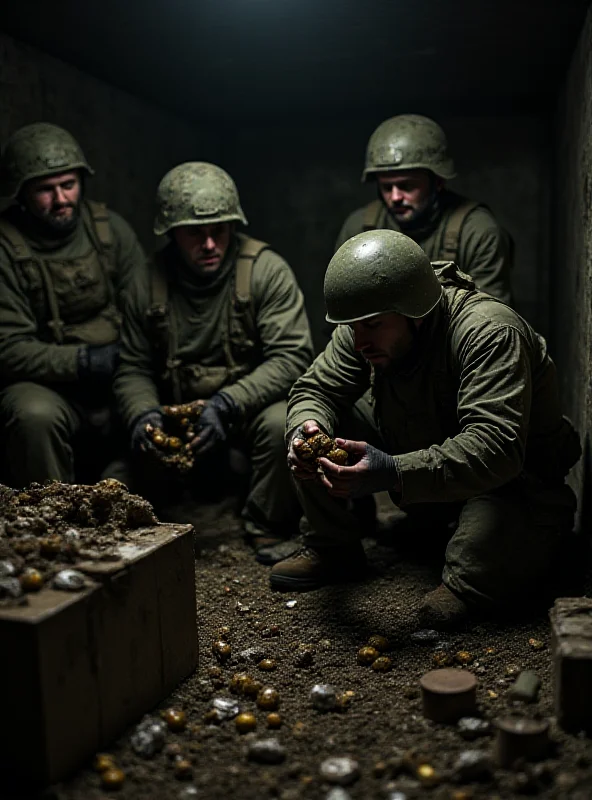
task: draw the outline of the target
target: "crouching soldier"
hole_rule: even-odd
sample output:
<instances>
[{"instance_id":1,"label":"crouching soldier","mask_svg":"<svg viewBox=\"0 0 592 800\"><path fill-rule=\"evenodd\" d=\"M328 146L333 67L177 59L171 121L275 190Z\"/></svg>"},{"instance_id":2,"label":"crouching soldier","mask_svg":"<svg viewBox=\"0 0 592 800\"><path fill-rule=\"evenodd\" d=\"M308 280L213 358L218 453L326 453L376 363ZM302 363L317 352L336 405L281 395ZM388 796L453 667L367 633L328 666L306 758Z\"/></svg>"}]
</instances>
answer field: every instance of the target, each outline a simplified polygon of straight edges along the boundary
<instances>
[{"instance_id":1,"label":"crouching soldier","mask_svg":"<svg viewBox=\"0 0 592 800\"><path fill-rule=\"evenodd\" d=\"M51 124L39 123L21 128L9 139L2 154L0 194L15 200L0 217L0 414L5 455L5 481L16 488L54 478L68 483L80 478L83 461L86 469L84 479L97 480L103 467L117 453L111 385L119 353L120 297L133 272L145 270L145 257L132 230L122 218L102 204L85 199L85 179L93 173L78 144L67 131Z\"/></svg>"},{"instance_id":2,"label":"crouching soldier","mask_svg":"<svg viewBox=\"0 0 592 800\"><path fill-rule=\"evenodd\" d=\"M213 164L195 162L179 165L163 177L157 192L156 234L168 236L168 244L155 255L150 282L138 281L129 295L123 325L121 362L114 389L130 432L137 477L143 482L143 489L158 506L167 501L166 495L184 472L183 484L194 494L221 478L214 467L226 458L230 444L244 450L250 458L250 484L243 512L244 529L256 550L289 537L299 521L298 505L286 464L284 441L287 395L293 383L312 361L312 343L301 291L288 264L265 244L236 231L236 223L246 223L234 182L226 172ZM178 466L166 448L170 441L163 406L193 403L181 421L194 429L185 440ZM181 444L175 436L174 448Z\"/></svg>"},{"instance_id":3,"label":"crouching soldier","mask_svg":"<svg viewBox=\"0 0 592 800\"><path fill-rule=\"evenodd\" d=\"M473 612L496 610L547 591L563 534L572 529L576 499L564 479L580 455L579 437L561 413L555 368L546 351L545 341L507 305L475 289L473 282L452 263L432 264L419 245L401 233L383 230L358 234L341 246L328 266L324 287L328 320L337 325L330 343L290 393L288 419L289 460L303 508L312 528L301 551L275 565L270 576L273 588L307 590L335 580L361 576L365 562L358 524L345 500L385 490L412 520L429 518L446 532L451 520L457 526L447 545L441 585L423 599L421 619L429 627L454 626ZM321 457L321 475L298 455L299 441L318 431L345 437L336 443L348 453L349 464L341 466Z\"/></svg>"}]
</instances>

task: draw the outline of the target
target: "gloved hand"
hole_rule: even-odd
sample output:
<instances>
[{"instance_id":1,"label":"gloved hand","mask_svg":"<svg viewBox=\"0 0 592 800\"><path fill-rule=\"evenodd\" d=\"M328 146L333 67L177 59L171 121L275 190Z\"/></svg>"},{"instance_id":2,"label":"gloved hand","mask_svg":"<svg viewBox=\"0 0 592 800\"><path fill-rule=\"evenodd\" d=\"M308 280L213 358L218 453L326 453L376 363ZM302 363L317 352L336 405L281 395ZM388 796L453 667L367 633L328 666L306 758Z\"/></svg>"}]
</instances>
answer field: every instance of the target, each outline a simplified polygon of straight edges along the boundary
<instances>
[{"instance_id":1,"label":"gloved hand","mask_svg":"<svg viewBox=\"0 0 592 800\"><path fill-rule=\"evenodd\" d=\"M238 408L232 399L226 394L222 392L218 392L209 399L200 417L198 435L191 443L191 447L195 454L200 456L226 441L228 433L238 414Z\"/></svg>"},{"instance_id":2,"label":"gloved hand","mask_svg":"<svg viewBox=\"0 0 592 800\"><path fill-rule=\"evenodd\" d=\"M319 464L322 468L323 474L320 479L331 495L344 498L355 498L382 491L400 491L401 487L396 457L388 454L365 442L360 442L341 439L336 439L337 446L348 452L350 461L356 462L351 466L343 466L337 465L325 458L319 459Z\"/></svg>"},{"instance_id":3,"label":"gloved hand","mask_svg":"<svg viewBox=\"0 0 592 800\"><path fill-rule=\"evenodd\" d=\"M91 379L100 382L107 382L111 380L119 363L120 344L116 341L115 343L103 345L83 345L78 350L78 374L81 380Z\"/></svg>"},{"instance_id":4,"label":"gloved hand","mask_svg":"<svg viewBox=\"0 0 592 800\"><path fill-rule=\"evenodd\" d=\"M162 429L164 421L164 416L159 409L152 409L145 412L136 419L132 425L131 436L131 449L134 454L150 453L155 455L158 451L146 430L146 425L151 425L152 427Z\"/></svg>"}]
</instances>

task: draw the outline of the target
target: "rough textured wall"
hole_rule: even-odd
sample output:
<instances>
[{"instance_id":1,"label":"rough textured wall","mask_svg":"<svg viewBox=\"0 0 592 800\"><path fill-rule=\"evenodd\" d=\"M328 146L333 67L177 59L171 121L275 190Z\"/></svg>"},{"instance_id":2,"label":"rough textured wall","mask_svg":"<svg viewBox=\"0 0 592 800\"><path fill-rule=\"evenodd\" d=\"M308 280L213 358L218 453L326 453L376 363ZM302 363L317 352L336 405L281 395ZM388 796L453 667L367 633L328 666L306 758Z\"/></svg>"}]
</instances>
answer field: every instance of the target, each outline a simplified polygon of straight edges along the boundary
<instances>
[{"instance_id":1,"label":"rough textured wall","mask_svg":"<svg viewBox=\"0 0 592 800\"><path fill-rule=\"evenodd\" d=\"M24 124L40 121L52 122L68 129L79 141L96 173L89 187L89 197L106 202L130 222L145 245L150 245L154 196L159 180L167 170L181 161L213 158L215 151L208 136L186 123L37 50L0 34L0 143L4 142L13 131Z\"/></svg>"},{"instance_id":2,"label":"rough textured wall","mask_svg":"<svg viewBox=\"0 0 592 800\"><path fill-rule=\"evenodd\" d=\"M567 411L581 432L585 445L585 456L573 473L573 483L580 496L580 524L589 530L590 521L592 482L590 470L590 438L592 434L592 402L590 397L592 373L592 66L592 9L588 16L567 77L565 88L560 98L557 119L557 172L551 212L552 228L555 233L550 281L551 287L552 346L558 361L563 399Z\"/></svg>"},{"instance_id":3,"label":"rough textured wall","mask_svg":"<svg viewBox=\"0 0 592 800\"><path fill-rule=\"evenodd\" d=\"M312 123L290 126L237 129L223 139L223 164L236 179L253 235L267 240L291 263L305 292L317 345L322 341L322 280L339 228L348 213L374 197L374 187L360 185L360 178L367 139L380 120L366 120L319 126ZM544 333L547 327L547 190L549 175L549 120L534 117L438 119L447 131L460 176L450 183L451 188L488 204L512 234L516 244L515 291L519 311Z\"/></svg>"}]
</instances>

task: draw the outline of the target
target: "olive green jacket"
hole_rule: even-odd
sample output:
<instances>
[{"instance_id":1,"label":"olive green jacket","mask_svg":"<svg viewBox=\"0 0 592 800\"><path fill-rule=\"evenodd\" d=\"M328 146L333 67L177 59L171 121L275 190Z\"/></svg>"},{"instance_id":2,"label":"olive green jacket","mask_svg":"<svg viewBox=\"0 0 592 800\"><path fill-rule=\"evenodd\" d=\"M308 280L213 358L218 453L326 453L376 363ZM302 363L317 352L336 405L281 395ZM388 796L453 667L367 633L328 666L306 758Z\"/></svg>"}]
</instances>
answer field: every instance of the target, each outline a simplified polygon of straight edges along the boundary
<instances>
[{"instance_id":1,"label":"olive green jacket","mask_svg":"<svg viewBox=\"0 0 592 800\"><path fill-rule=\"evenodd\" d=\"M0 239L0 380L5 384L20 381L31 381L46 384L74 383L78 380L77 359L80 343L54 344L47 328L50 315L39 317L32 301L31 275L14 263L11 255ZM112 281L112 291L116 301L136 272L146 270L145 256L132 229L117 213L108 210L111 235L110 258L115 269ZM14 206L4 213L24 236L33 254L50 258L53 262L66 261L70 263L86 257L95 248L81 219L73 233L64 240L41 241L25 230L27 226L21 224L23 217ZM32 272L37 277L37 269Z\"/></svg>"},{"instance_id":2,"label":"olive green jacket","mask_svg":"<svg viewBox=\"0 0 592 800\"><path fill-rule=\"evenodd\" d=\"M470 275L479 289L500 299L509 305L513 304L510 277L512 262L512 244L509 236L498 224L490 211L484 206L480 205L469 212L461 229L459 238L457 264L462 271ZM431 222L418 231L402 230L383 204L375 225L376 229L388 229L405 233L417 242L424 250L432 261L449 260L442 255L443 239L449 212L465 199L447 189L440 195L440 209ZM351 237L365 231L366 206L353 212L346 220L337 239L335 250Z\"/></svg>"},{"instance_id":3,"label":"olive green jacket","mask_svg":"<svg viewBox=\"0 0 592 800\"><path fill-rule=\"evenodd\" d=\"M561 415L555 367L546 351L545 341L509 307L485 294L470 289L472 282L460 280L453 264L436 271L445 287L440 304L424 321L418 333L414 351L404 364L393 364L383 371L374 370L355 349L351 327L338 325L327 348L297 382L290 393L287 426L289 432L310 418L332 435L340 417L369 389L373 398L375 418L389 453L397 457L401 486L400 504L461 501L501 486L525 472L546 481L561 480L579 457L579 440L570 423ZM342 427L339 434L348 436Z\"/></svg>"},{"instance_id":4,"label":"olive green jacket","mask_svg":"<svg viewBox=\"0 0 592 800\"><path fill-rule=\"evenodd\" d=\"M293 383L308 367L313 357L311 337L302 294L288 264L272 250L266 248L254 262L251 283L251 292L256 334L256 362L251 372L222 388L235 402L244 418L249 417L276 401L286 398ZM225 366L224 340L228 310L233 296L237 246L233 242L217 274L209 280L201 279L182 263L173 245L169 244L164 252L169 284L168 305L176 328L177 350L171 357L184 365ZM138 279L127 297L122 333L121 363L113 386L124 421L128 426L145 411L173 401L171 381L163 381L159 373L158 360L146 314L151 304L149 282ZM196 397L183 396L183 402L194 401Z\"/></svg>"}]
</instances>

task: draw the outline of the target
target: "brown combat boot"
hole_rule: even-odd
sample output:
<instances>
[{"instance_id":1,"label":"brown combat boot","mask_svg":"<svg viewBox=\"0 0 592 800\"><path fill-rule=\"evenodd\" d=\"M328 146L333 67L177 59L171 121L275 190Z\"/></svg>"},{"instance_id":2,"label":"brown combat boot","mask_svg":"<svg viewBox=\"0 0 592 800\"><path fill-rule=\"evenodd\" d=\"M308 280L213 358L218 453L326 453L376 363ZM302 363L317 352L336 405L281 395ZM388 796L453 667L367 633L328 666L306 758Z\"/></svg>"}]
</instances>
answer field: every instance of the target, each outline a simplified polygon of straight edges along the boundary
<instances>
[{"instance_id":1,"label":"brown combat boot","mask_svg":"<svg viewBox=\"0 0 592 800\"><path fill-rule=\"evenodd\" d=\"M291 556L275 564L270 573L271 588L286 591L309 591L327 584L358 579L364 575L366 568L366 559L362 545L346 547L314 548L305 546L301 548Z\"/></svg>"},{"instance_id":2,"label":"brown combat boot","mask_svg":"<svg viewBox=\"0 0 592 800\"><path fill-rule=\"evenodd\" d=\"M440 630L449 630L463 626L468 620L469 613L466 604L442 583L436 589L425 595L418 611L419 620L422 627Z\"/></svg>"}]
</instances>

